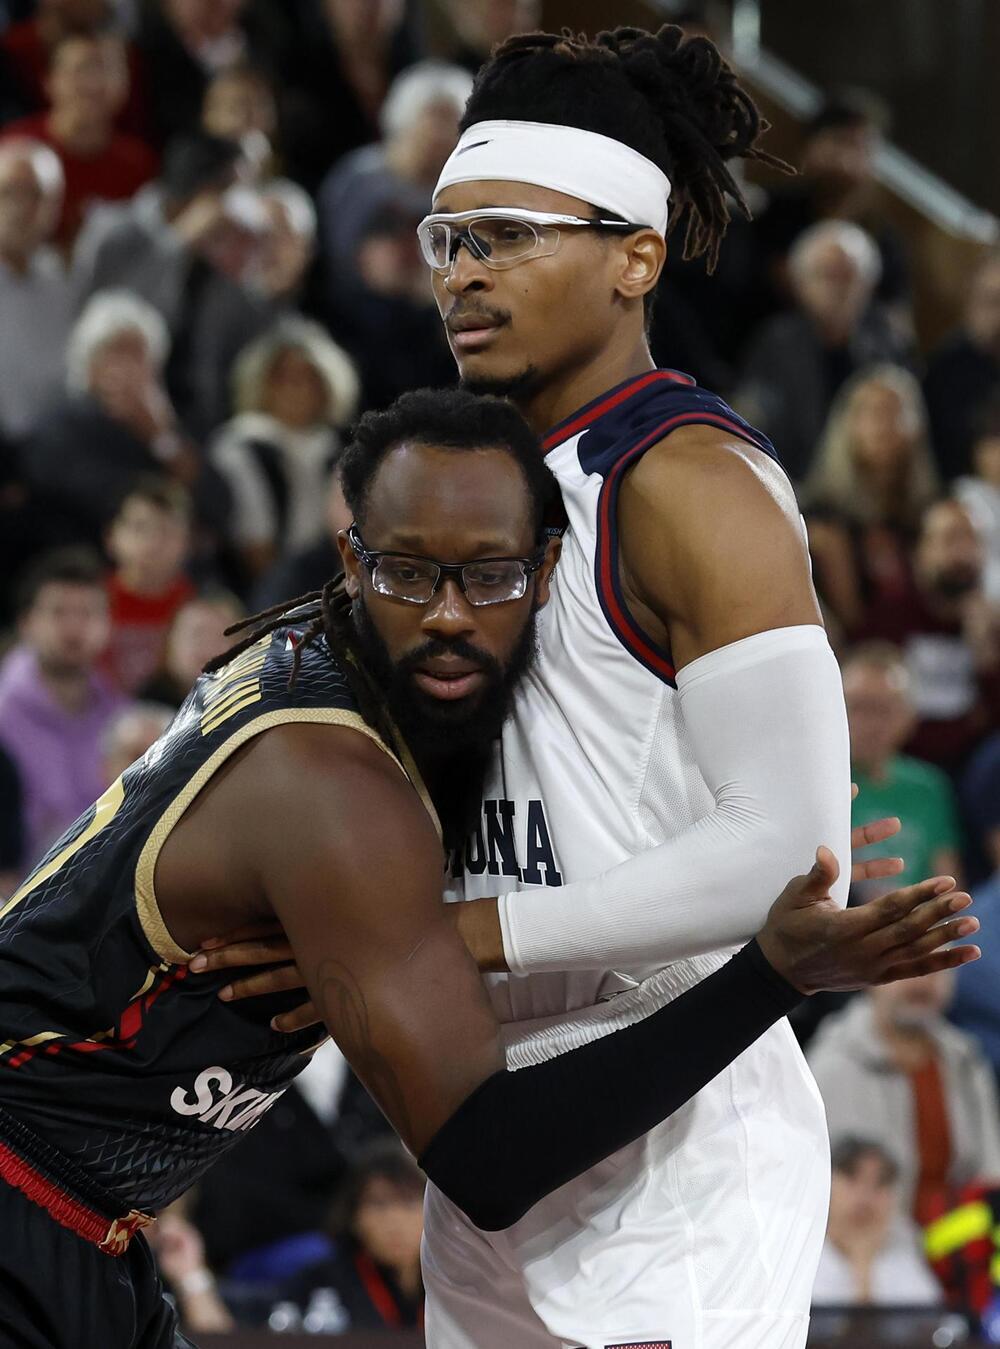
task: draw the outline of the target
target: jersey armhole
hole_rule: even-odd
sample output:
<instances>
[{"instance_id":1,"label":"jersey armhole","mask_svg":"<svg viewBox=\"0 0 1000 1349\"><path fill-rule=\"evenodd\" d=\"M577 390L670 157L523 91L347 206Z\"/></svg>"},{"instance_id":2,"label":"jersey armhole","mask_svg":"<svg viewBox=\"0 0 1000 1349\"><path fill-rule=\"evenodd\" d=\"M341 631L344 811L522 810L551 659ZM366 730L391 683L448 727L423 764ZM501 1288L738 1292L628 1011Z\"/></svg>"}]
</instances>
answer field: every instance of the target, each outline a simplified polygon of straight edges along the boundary
<instances>
[{"instance_id":1,"label":"jersey armhole","mask_svg":"<svg viewBox=\"0 0 1000 1349\"><path fill-rule=\"evenodd\" d=\"M134 897L138 918L147 942L158 957L172 964L185 964L195 953L186 951L175 942L164 921L155 895L155 868L160 853L171 832L200 792L219 769L240 747L256 736L279 725L298 723L315 723L348 727L366 736L382 749L412 783L429 811L436 827L438 822L431 802L412 762L406 767L358 712L339 708L317 707L277 709L251 720L238 729L204 761L159 817L142 848L135 868Z\"/></svg>"},{"instance_id":2,"label":"jersey armhole","mask_svg":"<svg viewBox=\"0 0 1000 1349\"><path fill-rule=\"evenodd\" d=\"M707 425L726 431L758 449L764 449L737 422L719 414L693 409L675 415L663 422L617 460L605 477L598 500L595 560L595 581L599 603L611 630L622 645L637 661L669 687L676 689L676 670L670 650L655 641L636 621L629 610L621 585L619 566L619 546L616 503L626 473L648 450L675 430L685 425Z\"/></svg>"}]
</instances>

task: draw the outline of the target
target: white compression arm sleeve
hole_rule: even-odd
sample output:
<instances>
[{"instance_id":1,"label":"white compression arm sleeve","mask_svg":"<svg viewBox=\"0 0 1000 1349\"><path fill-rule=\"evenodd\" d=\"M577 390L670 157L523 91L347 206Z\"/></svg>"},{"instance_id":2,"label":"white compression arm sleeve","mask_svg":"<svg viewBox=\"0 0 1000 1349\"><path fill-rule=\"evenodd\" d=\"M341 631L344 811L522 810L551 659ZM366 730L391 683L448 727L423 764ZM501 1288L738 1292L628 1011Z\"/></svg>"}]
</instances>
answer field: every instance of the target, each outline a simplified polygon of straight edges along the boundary
<instances>
[{"instance_id":1,"label":"white compression arm sleeve","mask_svg":"<svg viewBox=\"0 0 1000 1349\"><path fill-rule=\"evenodd\" d=\"M742 944L759 931L771 905L794 874L808 872L820 843L832 849L841 868L833 897L846 904L850 867L850 762L848 730L839 668L822 627L807 625L766 631L704 655L679 672L677 679L681 710L694 758L716 802L712 811L676 836L591 879L501 895L498 907L505 954L512 973L649 966Z\"/></svg>"}]
</instances>

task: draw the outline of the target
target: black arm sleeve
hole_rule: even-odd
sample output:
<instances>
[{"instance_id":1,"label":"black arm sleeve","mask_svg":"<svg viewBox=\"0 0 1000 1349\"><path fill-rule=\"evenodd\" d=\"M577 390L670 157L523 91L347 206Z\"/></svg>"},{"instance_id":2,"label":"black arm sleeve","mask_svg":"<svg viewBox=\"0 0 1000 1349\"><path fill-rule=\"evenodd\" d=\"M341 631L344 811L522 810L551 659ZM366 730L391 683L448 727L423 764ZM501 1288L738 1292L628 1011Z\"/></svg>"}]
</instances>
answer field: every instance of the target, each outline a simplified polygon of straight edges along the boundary
<instances>
[{"instance_id":1,"label":"black arm sleeve","mask_svg":"<svg viewBox=\"0 0 1000 1349\"><path fill-rule=\"evenodd\" d=\"M722 968L644 1020L542 1064L512 1072L497 1072L480 1085L438 1131L419 1160L428 1177L482 1230L500 1230L516 1222L534 1203L614 1152L639 1138L685 1103L801 1000L801 994L776 973L753 940Z\"/></svg>"}]
</instances>

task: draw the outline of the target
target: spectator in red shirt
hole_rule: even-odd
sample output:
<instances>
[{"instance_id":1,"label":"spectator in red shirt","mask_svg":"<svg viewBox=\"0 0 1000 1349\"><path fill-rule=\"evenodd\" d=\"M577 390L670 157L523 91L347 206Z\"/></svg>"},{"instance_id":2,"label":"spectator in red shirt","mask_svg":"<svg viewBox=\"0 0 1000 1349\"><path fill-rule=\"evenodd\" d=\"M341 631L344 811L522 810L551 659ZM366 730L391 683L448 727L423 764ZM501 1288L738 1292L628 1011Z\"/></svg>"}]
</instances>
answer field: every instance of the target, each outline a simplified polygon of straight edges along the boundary
<instances>
[{"instance_id":1,"label":"spectator in red shirt","mask_svg":"<svg viewBox=\"0 0 1000 1349\"><path fill-rule=\"evenodd\" d=\"M194 586L184 571L191 547L191 500L182 485L165 479L152 478L138 482L127 494L108 531L107 550L115 565L108 579L108 588L112 633L104 658L104 669L124 692L133 693L159 669L163 657L167 634L176 613L194 593Z\"/></svg>"},{"instance_id":2,"label":"spectator in red shirt","mask_svg":"<svg viewBox=\"0 0 1000 1349\"><path fill-rule=\"evenodd\" d=\"M113 28L115 18L114 0L38 0L35 12L26 18L9 26L0 39L0 48L20 107L26 112L44 110L50 105L46 84L51 52L58 42L69 35L92 35ZM146 138L149 120L144 91L141 57L132 43L127 45L129 84L127 100L115 120L120 130Z\"/></svg>"},{"instance_id":3,"label":"spectator in red shirt","mask_svg":"<svg viewBox=\"0 0 1000 1349\"><path fill-rule=\"evenodd\" d=\"M888 639L904 651L918 723L906 751L955 773L985 734L1000 725L1000 611L982 592L986 552L968 508L952 498L932 504L923 517L913 560L913 579L907 593L874 601L861 628L861 637Z\"/></svg>"},{"instance_id":4,"label":"spectator in red shirt","mask_svg":"<svg viewBox=\"0 0 1000 1349\"><path fill-rule=\"evenodd\" d=\"M136 137L115 130L115 118L128 94L128 73L124 47L119 39L109 34L75 34L60 39L51 52L47 84L51 109L13 122L5 128L5 135L29 136L48 144L60 157L65 178L65 196L55 241L69 250L89 208L94 202L123 200L129 198L155 174L158 160L149 146Z\"/></svg>"}]
</instances>

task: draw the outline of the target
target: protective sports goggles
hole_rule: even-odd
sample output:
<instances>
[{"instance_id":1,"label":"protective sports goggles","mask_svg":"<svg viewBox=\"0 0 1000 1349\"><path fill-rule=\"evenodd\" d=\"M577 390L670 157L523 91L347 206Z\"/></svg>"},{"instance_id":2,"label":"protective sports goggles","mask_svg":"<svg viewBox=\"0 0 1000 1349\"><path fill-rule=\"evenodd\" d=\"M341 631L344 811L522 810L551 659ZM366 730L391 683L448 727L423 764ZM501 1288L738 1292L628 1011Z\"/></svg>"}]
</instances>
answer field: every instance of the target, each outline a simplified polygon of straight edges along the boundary
<instances>
[{"instance_id":1,"label":"protective sports goggles","mask_svg":"<svg viewBox=\"0 0 1000 1349\"><path fill-rule=\"evenodd\" d=\"M479 607L506 602L524 597L529 577L541 567L545 556L544 548L528 558L508 557L486 558L463 564L446 564L427 557L366 548L356 526L352 525L348 531L348 538L360 563L368 569L374 589L380 594L410 603L424 605L430 602L444 581L452 576L470 604Z\"/></svg>"},{"instance_id":2,"label":"protective sports goggles","mask_svg":"<svg viewBox=\"0 0 1000 1349\"><path fill-rule=\"evenodd\" d=\"M418 226L417 233L423 257L431 268L439 272L449 272L459 245L463 245L489 269L500 270L512 267L530 258L553 255L559 246L560 227L595 228L625 234L647 227L635 223L513 208L494 208L487 210L430 214Z\"/></svg>"}]
</instances>

